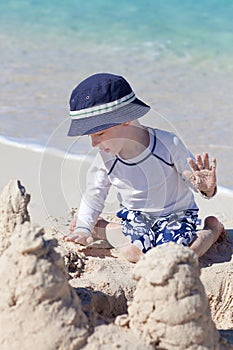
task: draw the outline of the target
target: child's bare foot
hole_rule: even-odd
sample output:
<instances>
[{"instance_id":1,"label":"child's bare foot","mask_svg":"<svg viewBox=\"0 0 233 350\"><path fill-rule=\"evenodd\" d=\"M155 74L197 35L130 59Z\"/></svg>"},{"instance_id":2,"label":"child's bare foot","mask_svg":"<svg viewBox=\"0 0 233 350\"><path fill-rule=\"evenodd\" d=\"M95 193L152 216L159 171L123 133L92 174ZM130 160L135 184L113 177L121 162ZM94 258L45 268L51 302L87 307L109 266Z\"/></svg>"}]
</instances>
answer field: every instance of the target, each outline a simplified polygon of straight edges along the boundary
<instances>
[{"instance_id":1,"label":"child's bare foot","mask_svg":"<svg viewBox=\"0 0 233 350\"><path fill-rule=\"evenodd\" d=\"M213 216L208 216L204 221L204 226L202 230L198 231L197 232L197 237L193 242L190 247L196 254L200 257L205 254L212 245L218 240L221 235L225 233L224 227L220 221L215 217Z\"/></svg>"},{"instance_id":2,"label":"child's bare foot","mask_svg":"<svg viewBox=\"0 0 233 350\"><path fill-rule=\"evenodd\" d=\"M120 254L122 256L130 262L134 263L138 262L141 257L143 254L134 244L130 243L129 244L125 246L118 249L118 251Z\"/></svg>"},{"instance_id":3,"label":"child's bare foot","mask_svg":"<svg viewBox=\"0 0 233 350\"><path fill-rule=\"evenodd\" d=\"M222 223L214 216L208 216L204 221L204 225L203 230L211 230L211 231L213 235L213 239L214 237L213 243L215 243L221 235L225 235L226 233L226 232Z\"/></svg>"}]
</instances>

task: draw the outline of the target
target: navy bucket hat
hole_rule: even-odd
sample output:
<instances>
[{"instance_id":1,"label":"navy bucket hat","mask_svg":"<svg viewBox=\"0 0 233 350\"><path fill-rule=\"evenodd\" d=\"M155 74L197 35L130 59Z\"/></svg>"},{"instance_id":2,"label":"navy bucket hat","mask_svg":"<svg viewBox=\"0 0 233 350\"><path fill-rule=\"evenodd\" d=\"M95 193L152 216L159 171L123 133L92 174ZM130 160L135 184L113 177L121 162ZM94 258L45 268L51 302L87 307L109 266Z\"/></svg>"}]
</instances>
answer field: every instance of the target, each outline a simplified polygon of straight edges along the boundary
<instances>
[{"instance_id":1,"label":"navy bucket hat","mask_svg":"<svg viewBox=\"0 0 233 350\"><path fill-rule=\"evenodd\" d=\"M122 76L106 73L99 73L89 77L80 83L72 92L70 99L70 110L71 124L68 132L68 136L77 136L91 134L111 127L117 125L140 118L150 110L149 106L137 98L130 85Z\"/></svg>"}]
</instances>

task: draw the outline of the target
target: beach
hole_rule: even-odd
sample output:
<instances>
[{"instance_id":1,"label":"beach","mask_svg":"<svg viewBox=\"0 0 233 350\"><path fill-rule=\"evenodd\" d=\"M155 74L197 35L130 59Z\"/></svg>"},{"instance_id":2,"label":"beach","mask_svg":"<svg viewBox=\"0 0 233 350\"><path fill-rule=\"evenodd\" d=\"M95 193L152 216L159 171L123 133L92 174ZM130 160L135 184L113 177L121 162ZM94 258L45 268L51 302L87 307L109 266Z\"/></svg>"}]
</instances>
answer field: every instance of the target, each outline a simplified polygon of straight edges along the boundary
<instances>
[{"instance_id":1,"label":"beach","mask_svg":"<svg viewBox=\"0 0 233 350\"><path fill-rule=\"evenodd\" d=\"M232 255L233 239L233 167L232 156L233 144L232 93L233 89L232 2L227 0L223 2L205 0L201 2L170 0L163 2L156 0L130 2L107 0L87 2L77 0L49 2L42 0L36 2L12 0L0 3L1 93L0 116L0 157L1 161L0 196L1 215L0 222L1 297L0 314L0 347L5 350L30 349L37 344L41 350L55 349L84 350L142 350L151 350L161 348L168 350L228 350L233 348L233 259ZM202 258L198 259L183 247L168 247L169 253L155 248L137 264L126 262L107 242L99 241L85 248L62 239L68 232L71 220L79 205L85 186L87 170L97 151L92 150L89 137L67 138L69 123L69 99L72 89L84 78L98 72L109 72L124 76L130 83L137 96L151 106L151 111L140 120L144 125L168 130L177 134L193 154L208 152L211 157L216 157L218 190L214 198L207 200L195 193L202 227L205 216L214 215L222 222L227 232ZM115 193L111 190L102 215L114 221L118 204Z\"/></svg>"},{"instance_id":2,"label":"beach","mask_svg":"<svg viewBox=\"0 0 233 350\"><path fill-rule=\"evenodd\" d=\"M85 186L85 173L91 161L87 159L66 159L65 155L53 154L52 150L44 152L15 147L11 145L2 145L0 152L2 163L2 170L0 186L1 191L13 180L11 186L19 180L30 196L28 210L32 224L17 224L15 230L11 232L10 244L8 248L4 247L1 259L3 265L8 264L10 271L6 274L2 274L2 281L10 278L12 272L17 273L17 268L11 268L14 258L7 258L8 254L14 254L14 249L20 270L25 271L16 278L24 278L25 283L23 300L14 307L15 317L12 308L10 313L3 307L2 318L11 314L16 319L23 317L19 307L28 303L27 309L31 309L32 301L27 301L28 290L27 283L38 283L32 281L34 274L26 267L30 260L30 248L33 253L38 245L39 228L44 227L43 239L47 240L47 247L55 238L58 252L64 260L70 276L64 277L65 287L77 292L80 302L73 307L89 316L88 322L83 319L76 330L71 330L76 334L84 334L75 344L65 335L58 348L84 349L89 350L96 348L102 349L111 343L114 349L135 349L136 345L129 330L124 328L128 321L136 325L140 322L132 308L127 310L126 301L130 306L134 299L134 293L141 293L136 281L131 277L135 264L130 263L118 256L108 245L98 242L92 247L85 248L62 240L62 236L67 234L72 216L79 203L82 192ZM220 344L216 349L230 349L230 344L226 345L224 341L233 342L232 333L233 326L232 319L233 306L232 293L233 200L231 191L220 187L214 199L207 200L197 196L197 201L200 207L200 215L202 219L209 215L216 215L224 225L227 231L227 238L216 244L200 259L199 263L201 268L200 283L201 291L204 286L212 316L208 316L208 306L206 316L209 321L203 321L211 330L218 329L212 340L217 345L219 334L223 337ZM29 349L34 338L27 332L23 339L16 337L15 343L11 340L11 331L9 327L4 336L3 349L15 348L20 340L24 345L24 349ZM55 299L57 287L51 287L50 278L57 280L59 273L54 270L57 265L57 256L53 266L40 288L46 288L48 282ZM55 348L49 335L49 326L40 333L40 349ZM112 198L108 199L104 212L106 216L114 218L116 206L116 200L113 193ZM39 303L39 309L43 308L43 304L35 289L34 293L35 303ZM38 321L42 328L48 313L40 314ZM8 197L3 197L5 201L13 201L15 194L5 191ZM29 259L25 261L17 255L20 249L26 249L22 257ZM59 300L66 305L68 298L61 294ZM146 349L146 337L143 344L144 335L138 344ZM35 326L33 319L27 327L33 331ZM31 225L36 225L35 242L33 238L33 232L34 226L28 231ZM92 327L84 332L82 327L86 328L89 321ZM135 304L136 308L142 308L140 312L146 312L142 306ZM17 323L12 322L12 331L17 328ZM52 332L59 332L59 320L56 324L57 330ZM181 259L183 255L179 253L175 259ZM18 279L17 285L20 286L23 280ZM171 348L167 345L166 349L176 349L175 345ZM52 261L47 252L48 263ZM144 326L133 326L142 330ZM22 208L19 213L11 215L22 215ZM177 349L183 349L180 342ZM195 265L197 269L195 273L199 274L199 268ZM5 211L2 203L2 216ZM0 231L4 238L5 231ZM11 222L8 216L7 225ZM21 295L19 289L17 299ZM28 235L25 241L24 234ZM8 203L7 210L10 214ZM13 291L12 286L8 291ZM43 258L45 264L47 259ZM210 330L205 330L209 334Z\"/></svg>"}]
</instances>

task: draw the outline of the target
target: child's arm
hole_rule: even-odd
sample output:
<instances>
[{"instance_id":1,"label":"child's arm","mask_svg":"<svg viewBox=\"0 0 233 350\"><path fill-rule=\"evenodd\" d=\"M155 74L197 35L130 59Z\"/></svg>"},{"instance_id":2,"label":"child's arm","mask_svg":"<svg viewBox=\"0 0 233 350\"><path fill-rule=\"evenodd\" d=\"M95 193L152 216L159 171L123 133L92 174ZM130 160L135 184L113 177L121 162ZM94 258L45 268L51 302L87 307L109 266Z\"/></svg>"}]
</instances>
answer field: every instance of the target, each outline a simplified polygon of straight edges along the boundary
<instances>
[{"instance_id":1,"label":"child's arm","mask_svg":"<svg viewBox=\"0 0 233 350\"><path fill-rule=\"evenodd\" d=\"M111 185L107 173L102 160L98 155L95 160L89 170L88 169L86 191L82 197L77 216L72 222L70 228L70 232L64 239L67 241L75 241L73 242L86 245L92 243L93 241L92 233L99 217L104 207L105 201Z\"/></svg>"}]
</instances>

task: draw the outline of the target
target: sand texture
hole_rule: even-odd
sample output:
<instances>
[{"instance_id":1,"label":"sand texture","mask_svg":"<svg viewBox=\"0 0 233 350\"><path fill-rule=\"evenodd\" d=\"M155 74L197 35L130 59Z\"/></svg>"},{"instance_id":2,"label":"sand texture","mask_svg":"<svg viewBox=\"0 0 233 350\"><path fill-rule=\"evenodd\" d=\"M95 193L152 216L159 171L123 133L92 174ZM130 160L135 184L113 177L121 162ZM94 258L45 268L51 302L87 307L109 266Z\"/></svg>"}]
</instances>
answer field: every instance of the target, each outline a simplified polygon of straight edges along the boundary
<instances>
[{"instance_id":1,"label":"sand texture","mask_svg":"<svg viewBox=\"0 0 233 350\"><path fill-rule=\"evenodd\" d=\"M62 230L52 227L43 228L30 222L30 217L27 207L31 197L19 180L12 180L4 188L0 197L1 216L0 221L0 267L1 289L0 320L0 349L30 350L35 347L41 350L74 350L78 349L91 350L119 349L126 350L153 349L162 350L228 350L233 348L222 336L224 332L230 332L233 328L232 276L232 245L228 237L224 237L199 261L194 253L188 248L172 244L151 249L137 264L132 264L114 255L114 251L100 241L86 248L62 240ZM216 264L214 256L219 258Z\"/></svg>"},{"instance_id":2,"label":"sand texture","mask_svg":"<svg viewBox=\"0 0 233 350\"><path fill-rule=\"evenodd\" d=\"M1 208L7 210L9 220L5 226L5 230L1 231L1 236L6 236L3 250L0 260L1 292L0 321L0 349L32 349L35 344L38 349L78 349L84 344L88 334L88 321L82 309L80 300L68 283L68 275L61 256L54 249L55 242L43 239L44 229L27 222L23 222L27 212L25 205L27 201L27 194L22 192L16 181L11 181L2 193L1 202ZM24 207L25 213L21 213Z\"/></svg>"},{"instance_id":3,"label":"sand texture","mask_svg":"<svg viewBox=\"0 0 233 350\"><path fill-rule=\"evenodd\" d=\"M129 326L143 337L148 343L157 344L161 347L170 350L187 350L196 348L203 349L220 349L219 342L219 335L211 318L208 300L205 294L204 288L199 278L200 272L198 260L195 254L188 248L174 244L167 244L159 247L148 252L142 260L135 266L134 273L135 278L138 282L133 301L128 310L129 314Z\"/></svg>"}]
</instances>

